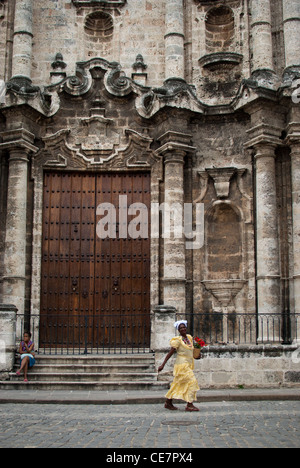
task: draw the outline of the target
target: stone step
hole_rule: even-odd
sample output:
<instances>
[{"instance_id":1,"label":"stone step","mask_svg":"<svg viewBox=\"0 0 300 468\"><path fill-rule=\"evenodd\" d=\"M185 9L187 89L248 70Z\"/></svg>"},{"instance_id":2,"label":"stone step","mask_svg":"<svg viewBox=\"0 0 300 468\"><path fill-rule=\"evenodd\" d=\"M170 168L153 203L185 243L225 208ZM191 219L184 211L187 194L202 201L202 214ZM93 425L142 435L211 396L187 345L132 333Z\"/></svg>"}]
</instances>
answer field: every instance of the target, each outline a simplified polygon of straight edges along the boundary
<instances>
[{"instance_id":1,"label":"stone step","mask_svg":"<svg viewBox=\"0 0 300 468\"><path fill-rule=\"evenodd\" d=\"M121 391L140 390L160 390L164 392L168 389L169 385L165 382L128 381L120 382L102 382L98 383L84 382L50 382L44 381L24 383L23 381L0 381L0 390L22 390L35 391L42 390L55 391L59 390L74 391L107 391L107 392L117 390Z\"/></svg>"},{"instance_id":2,"label":"stone step","mask_svg":"<svg viewBox=\"0 0 300 468\"><path fill-rule=\"evenodd\" d=\"M112 365L92 364L63 364L54 363L50 364L36 364L34 367L34 371L38 373L62 373L66 374L89 373L108 373L112 374L125 373L155 373L155 367L152 363L151 365L145 364L121 364L117 365L113 364ZM19 368L19 364L15 364L14 368L15 373Z\"/></svg>"},{"instance_id":3,"label":"stone step","mask_svg":"<svg viewBox=\"0 0 300 468\"><path fill-rule=\"evenodd\" d=\"M0 382L0 389L56 390L103 390L107 391L118 390L149 390L159 388L165 390L169 386L164 382L158 382L157 374L155 370L155 358L153 353L145 354L107 355L36 355L36 365L28 373L28 385L23 382L23 375L19 377L14 373L19 369L19 356L17 357L13 372L10 375L10 381L4 382Z\"/></svg>"},{"instance_id":4,"label":"stone step","mask_svg":"<svg viewBox=\"0 0 300 468\"><path fill-rule=\"evenodd\" d=\"M134 355L130 354L126 355L84 355L80 356L74 355L42 355L36 354L36 358L37 364L63 364L72 365L81 364L85 366L90 364L93 365L109 365L107 366L116 365L128 365L135 364L149 365L154 364L154 354L140 354ZM16 357L16 362L19 363L19 356Z\"/></svg>"},{"instance_id":5,"label":"stone step","mask_svg":"<svg viewBox=\"0 0 300 468\"><path fill-rule=\"evenodd\" d=\"M40 373L32 371L28 371L28 378L31 382L35 381L37 382L41 381L48 382L84 382L88 383L107 382L117 382L130 381L134 382L136 381L155 382L157 379L157 373L109 373L102 373L96 372L90 373L86 372L80 373L75 372L61 373ZM14 373L10 373L10 381L18 381L23 380L23 375L20 377Z\"/></svg>"}]
</instances>

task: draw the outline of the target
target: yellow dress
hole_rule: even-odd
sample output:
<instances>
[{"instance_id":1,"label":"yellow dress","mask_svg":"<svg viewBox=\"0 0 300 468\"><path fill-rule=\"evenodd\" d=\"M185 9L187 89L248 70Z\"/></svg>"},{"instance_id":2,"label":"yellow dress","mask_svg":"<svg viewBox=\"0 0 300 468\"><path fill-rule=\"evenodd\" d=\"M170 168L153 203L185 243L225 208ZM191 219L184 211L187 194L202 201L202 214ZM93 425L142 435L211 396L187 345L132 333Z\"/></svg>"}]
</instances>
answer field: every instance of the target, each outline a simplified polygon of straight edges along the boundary
<instances>
[{"instance_id":1,"label":"yellow dress","mask_svg":"<svg viewBox=\"0 0 300 468\"><path fill-rule=\"evenodd\" d=\"M187 402L191 403L197 399L196 394L198 390L200 390L199 386L193 371L194 367L193 348L193 339L189 334L187 336L191 344L190 346L184 343L181 337L176 337L170 340L171 347L177 349L177 356L174 368L174 379L170 389L166 396L167 399L181 399Z\"/></svg>"}]
</instances>

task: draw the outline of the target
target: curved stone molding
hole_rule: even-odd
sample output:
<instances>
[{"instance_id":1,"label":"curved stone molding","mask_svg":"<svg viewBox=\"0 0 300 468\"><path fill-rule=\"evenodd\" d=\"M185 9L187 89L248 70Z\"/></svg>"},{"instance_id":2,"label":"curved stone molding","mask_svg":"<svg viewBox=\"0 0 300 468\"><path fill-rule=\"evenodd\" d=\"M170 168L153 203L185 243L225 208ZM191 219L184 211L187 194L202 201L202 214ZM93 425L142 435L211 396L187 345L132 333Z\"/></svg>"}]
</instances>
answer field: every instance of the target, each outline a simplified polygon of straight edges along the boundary
<instances>
[{"instance_id":1,"label":"curved stone molding","mask_svg":"<svg viewBox=\"0 0 300 468\"><path fill-rule=\"evenodd\" d=\"M121 70L120 66L119 66L107 73L104 78L105 87L109 93L115 96L123 97L129 95L132 91L131 83L129 78Z\"/></svg>"},{"instance_id":2,"label":"curved stone molding","mask_svg":"<svg viewBox=\"0 0 300 468\"><path fill-rule=\"evenodd\" d=\"M106 72L104 79L104 83L107 90L111 95L122 97L132 93L131 81L121 69L121 65L116 62L108 62L107 60L99 58L95 58L85 62L78 62L77 64L76 75L70 76L58 83L46 87L47 92L51 94L62 90L74 96L81 96L88 92L92 86L93 80L91 72L94 68L99 68Z\"/></svg>"},{"instance_id":3,"label":"curved stone molding","mask_svg":"<svg viewBox=\"0 0 300 468\"><path fill-rule=\"evenodd\" d=\"M227 66L228 67L233 67L241 64L243 60L243 56L241 54L233 52L216 52L203 56L199 61L200 66L208 69L212 69L216 66L223 67Z\"/></svg>"},{"instance_id":4,"label":"curved stone molding","mask_svg":"<svg viewBox=\"0 0 300 468\"><path fill-rule=\"evenodd\" d=\"M98 38L102 40L109 40L113 37L114 25L113 19L111 15L103 11L94 11L86 17L84 26L86 34L89 36Z\"/></svg>"}]
</instances>

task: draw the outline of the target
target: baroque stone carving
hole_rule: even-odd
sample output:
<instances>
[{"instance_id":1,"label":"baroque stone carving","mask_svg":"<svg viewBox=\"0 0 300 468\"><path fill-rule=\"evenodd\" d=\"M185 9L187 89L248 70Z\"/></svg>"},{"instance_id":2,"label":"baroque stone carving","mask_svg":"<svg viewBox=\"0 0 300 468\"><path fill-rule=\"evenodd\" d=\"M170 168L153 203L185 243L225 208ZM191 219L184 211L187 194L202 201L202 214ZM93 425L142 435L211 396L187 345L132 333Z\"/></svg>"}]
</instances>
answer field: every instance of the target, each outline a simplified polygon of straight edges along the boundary
<instances>
[{"instance_id":1,"label":"baroque stone carving","mask_svg":"<svg viewBox=\"0 0 300 468\"><path fill-rule=\"evenodd\" d=\"M122 97L128 94L132 91L130 84L130 79L126 77L119 64L115 62L108 62L107 60L99 58L95 58L85 62L78 62L77 64L76 75L70 76L55 85L51 85L46 88L47 92L51 94L62 90L74 96L79 96L84 94L91 88L93 80L91 73L92 69L99 68L105 71L104 83L107 90L111 95Z\"/></svg>"},{"instance_id":2,"label":"baroque stone carving","mask_svg":"<svg viewBox=\"0 0 300 468\"><path fill-rule=\"evenodd\" d=\"M153 141L152 139L133 130L128 129L124 132L128 138L128 143L126 147L121 149L106 149L94 147L86 148L83 147L79 148L72 145L68 142L68 138L71 132L69 129L63 129L52 135L47 136L42 139L45 146L37 155L34 160L34 171L44 168L86 169L99 166L106 170L113 169L142 168L151 169L156 163L162 160L150 147Z\"/></svg>"}]
</instances>

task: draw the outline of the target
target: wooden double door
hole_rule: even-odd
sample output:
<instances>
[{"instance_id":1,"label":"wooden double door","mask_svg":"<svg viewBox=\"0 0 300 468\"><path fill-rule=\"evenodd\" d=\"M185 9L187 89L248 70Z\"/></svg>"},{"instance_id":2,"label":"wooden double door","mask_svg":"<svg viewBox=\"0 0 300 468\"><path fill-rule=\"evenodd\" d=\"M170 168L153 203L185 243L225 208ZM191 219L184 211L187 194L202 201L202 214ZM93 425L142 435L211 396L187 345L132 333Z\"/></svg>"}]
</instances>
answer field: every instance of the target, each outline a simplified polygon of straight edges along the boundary
<instances>
[{"instance_id":1,"label":"wooden double door","mask_svg":"<svg viewBox=\"0 0 300 468\"><path fill-rule=\"evenodd\" d=\"M42 263L40 339L40 346L45 347L91 348L148 347L150 340L150 215L151 194L150 185L151 177L149 173L84 173L47 172L44 176Z\"/></svg>"}]
</instances>

